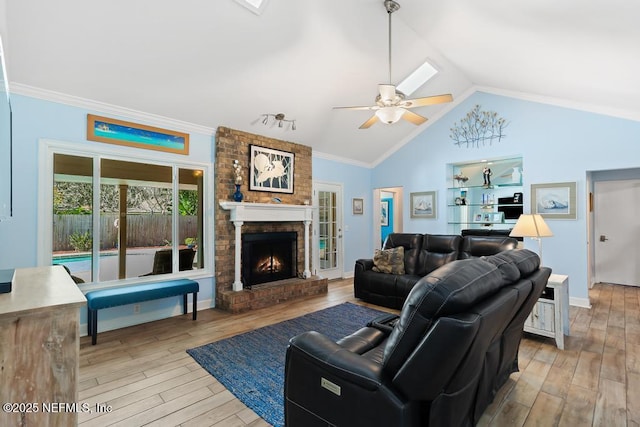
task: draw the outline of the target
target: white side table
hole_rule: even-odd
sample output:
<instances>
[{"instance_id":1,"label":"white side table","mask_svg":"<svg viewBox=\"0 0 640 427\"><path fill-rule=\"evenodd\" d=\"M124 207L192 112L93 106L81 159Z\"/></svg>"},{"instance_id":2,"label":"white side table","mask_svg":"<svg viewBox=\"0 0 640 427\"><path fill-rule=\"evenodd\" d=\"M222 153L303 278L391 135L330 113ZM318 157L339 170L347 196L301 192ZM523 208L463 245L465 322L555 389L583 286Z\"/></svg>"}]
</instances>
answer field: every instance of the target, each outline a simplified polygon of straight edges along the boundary
<instances>
[{"instance_id":1,"label":"white side table","mask_svg":"<svg viewBox=\"0 0 640 427\"><path fill-rule=\"evenodd\" d=\"M525 322L524 331L543 336L554 338L559 349L564 350L564 335L569 335L569 308L568 275L551 274L543 294L533 308L531 313Z\"/></svg>"}]
</instances>

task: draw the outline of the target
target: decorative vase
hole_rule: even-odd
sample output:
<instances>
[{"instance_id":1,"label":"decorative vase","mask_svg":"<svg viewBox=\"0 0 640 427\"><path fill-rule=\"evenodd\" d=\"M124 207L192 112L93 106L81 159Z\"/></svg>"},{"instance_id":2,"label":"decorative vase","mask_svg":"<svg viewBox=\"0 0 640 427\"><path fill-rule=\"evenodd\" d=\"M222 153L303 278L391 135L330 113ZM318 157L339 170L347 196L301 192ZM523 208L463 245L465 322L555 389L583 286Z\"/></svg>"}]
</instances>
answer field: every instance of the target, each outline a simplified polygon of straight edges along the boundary
<instances>
[{"instance_id":1,"label":"decorative vase","mask_svg":"<svg viewBox=\"0 0 640 427\"><path fill-rule=\"evenodd\" d=\"M233 198L235 200L233 201L240 202L243 200L243 195L241 191L240 190L240 184L235 184L236 190L233 194Z\"/></svg>"},{"instance_id":2,"label":"decorative vase","mask_svg":"<svg viewBox=\"0 0 640 427\"><path fill-rule=\"evenodd\" d=\"M513 171L511 176L512 178L512 183L521 184L522 174L520 167L516 167L518 166L514 167L513 166Z\"/></svg>"}]
</instances>

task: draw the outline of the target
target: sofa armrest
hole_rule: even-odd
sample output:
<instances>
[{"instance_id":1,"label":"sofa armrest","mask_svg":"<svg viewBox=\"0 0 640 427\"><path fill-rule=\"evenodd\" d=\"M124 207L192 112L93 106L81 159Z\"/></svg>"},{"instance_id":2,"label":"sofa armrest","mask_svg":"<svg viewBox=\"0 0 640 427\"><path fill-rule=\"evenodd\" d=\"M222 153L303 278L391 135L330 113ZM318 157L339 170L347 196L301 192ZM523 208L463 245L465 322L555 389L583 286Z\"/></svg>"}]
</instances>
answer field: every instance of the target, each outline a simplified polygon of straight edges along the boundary
<instances>
[{"instance_id":1,"label":"sofa armrest","mask_svg":"<svg viewBox=\"0 0 640 427\"><path fill-rule=\"evenodd\" d=\"M299 354L315 365L321 366L323 370L343 380L368 390L375 390L381 386L381 365L350 351L345 349L322 334L314 331L307 331L290 339L286 358L294 357Z\"/></svg>"},{"instance_id":2,"label":"sofa armrest","mask_svg":"<svg viewBox=\"0 0 640 427\"><path fill-rule=\"evenodd\" d=\"M355 264L355 268L357 271L359 267L361 271L373 270L372 269L374 265L373 259L358 259Z\"/></svg>"}]
</instances>

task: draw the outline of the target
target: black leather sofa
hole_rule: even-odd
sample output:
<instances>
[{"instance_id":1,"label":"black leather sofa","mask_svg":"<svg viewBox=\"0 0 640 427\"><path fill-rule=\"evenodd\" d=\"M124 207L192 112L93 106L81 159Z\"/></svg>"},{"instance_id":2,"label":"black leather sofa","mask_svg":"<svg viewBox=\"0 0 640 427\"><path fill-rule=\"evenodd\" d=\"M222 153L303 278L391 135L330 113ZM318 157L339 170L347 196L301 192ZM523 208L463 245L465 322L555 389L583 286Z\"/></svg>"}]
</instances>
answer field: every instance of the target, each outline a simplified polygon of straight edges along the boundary
<instances>
[{"instance_id":1,"label":"black leather sofa","mask_svg":"<svg viewBox=\"0 0 640 427\"><path fill-rule=\"evenodd\" d=\"M527 249L516 249L488 257L453 261L421 278L412 289L398 317L391 315L376 319L367 326L336 342L317 332L308 331L291 339L286 353L285 376L285 426L445 426L450 427L475 425L500 388L512 373L518 371L518 350L525 320L546 285L550 272L549 268L539 266L539 257Z\"/></svg>"},{"instance_id":2,"label":"black leather sofa","mask_svg":"<svg viewBox=\"0 0 640 427\"><path fill-rule=\"evenodd\" d=\"M389 274L373 271L374 263L373 259L358 259L355 264L354 281L354 295L361 300L385 307L400 309L412 288L422 277L442 266L455 260L473 258L495 254L506 250L515 249L518 244L517 240L508 236L492 235L441 235L425 234L391 233L385 240L383 249L392 249L400 246L404 246L404 275Z\"/></svg>"}]
</instances>

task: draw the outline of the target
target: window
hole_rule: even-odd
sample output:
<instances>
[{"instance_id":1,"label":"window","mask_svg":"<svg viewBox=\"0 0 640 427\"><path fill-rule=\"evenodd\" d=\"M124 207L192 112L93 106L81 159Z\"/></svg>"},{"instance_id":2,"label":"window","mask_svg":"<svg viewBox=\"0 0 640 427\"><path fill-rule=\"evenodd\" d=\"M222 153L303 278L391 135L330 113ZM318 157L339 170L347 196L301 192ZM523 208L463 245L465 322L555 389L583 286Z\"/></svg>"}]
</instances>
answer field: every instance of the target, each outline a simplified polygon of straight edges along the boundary
<instances>
[{"instance_id":1,"label":"window","mask_svg":"<svg viewBox=\"0 0 640 427\"><path fill-rule=\"evenodd\" d=\"M204 242L204 188L205 168L173 164L156 164L91 155L82 156L59 153L53 153L53 213L51 247L51 263L65 265L76 278L88 283L96 283L129 280L136 278L205 269Z\"/></svg>"},{"instance_id":2,"label":"window","mask_svg":"<svg viewBox=\"0 0 640 427\"><path fill-rule=\"evenodd\" d=\"M426 61L416 69L400 83L398 84L397 89L407 96L409 96L439 72L427 61Z\"/></svg>"}]
</instances>

